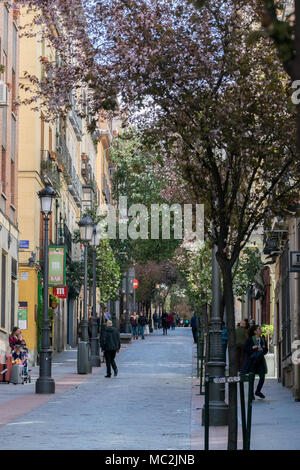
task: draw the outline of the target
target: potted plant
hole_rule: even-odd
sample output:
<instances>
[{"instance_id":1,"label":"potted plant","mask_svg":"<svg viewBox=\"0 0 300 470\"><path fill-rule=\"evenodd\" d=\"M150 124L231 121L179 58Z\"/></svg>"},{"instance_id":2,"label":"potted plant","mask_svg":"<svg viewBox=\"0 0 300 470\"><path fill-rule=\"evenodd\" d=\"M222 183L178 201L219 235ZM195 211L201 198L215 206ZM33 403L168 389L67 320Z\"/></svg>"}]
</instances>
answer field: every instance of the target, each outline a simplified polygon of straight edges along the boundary
<instances>
[{"instance_id":1,"label":"potted plant","mask_svg":"<svg viewBox=\"0 0 300 470\"><path fill-rule=\"evenodd\" d=\"M57 168L59 172L63 172L64 168L62 164L58 164Z\"/></svg>"},{"instance_id":2,"label":"potted plant","mask_svg":"<svg viewBox=\"0 0 300 470\"><path fill-rule=\"evenodd\" d=\"M49 155L51 160L56 161L56 153L54 152L50 152L50 154Z\"/></svg>"},{"instance_id":3,"label":"potted plant","mask_svg":"<svg viewBox=\"0 0 300 470\"><path fill-rule=\"evenodd\" d=\"M41 58L41 62L44 63L48 62L49 61L48 57L42 56Z\"/></svg>"},{"instance_id":4,"label":"potted plant","mask_svg":"<svg viewBox=\"0 0 300 470\"><path fill-rule=\"evenodd\" d=\"M0 64L0 71L2 74L5 73L5 66L2 64Z\"/></svg>"},{"instance_id":5,"label":"potted plant","mask_svg":"<svg viewBox=\"0 0 300 470\"><path fill-rule=\"evenodd\" d=\"M59 298L53 295L50 295L50 304L53 309L56 309L58 305L59 301Z\"/></svg>"},{"instance_id":6,"label":"potted plant","mask_svg":"<svg viewBox=\"0 0 300 470\"><path fill-rule=\"evenodd\" d=\"M13 7L13 19L16 21L18 18L20 13L19 8L20 7L15 7L17 6Z\"/></svg>"},{"instance_id":7,"label":"potted plant","mask_svg":"<svg viewBox=\"0 0 300 470\"><path fill-rule=\"evenodd\" d=\"M87 160L87 156L86 153L82 153L81 156L82 160L85 161Z\"/></svg>"}]
</instances>

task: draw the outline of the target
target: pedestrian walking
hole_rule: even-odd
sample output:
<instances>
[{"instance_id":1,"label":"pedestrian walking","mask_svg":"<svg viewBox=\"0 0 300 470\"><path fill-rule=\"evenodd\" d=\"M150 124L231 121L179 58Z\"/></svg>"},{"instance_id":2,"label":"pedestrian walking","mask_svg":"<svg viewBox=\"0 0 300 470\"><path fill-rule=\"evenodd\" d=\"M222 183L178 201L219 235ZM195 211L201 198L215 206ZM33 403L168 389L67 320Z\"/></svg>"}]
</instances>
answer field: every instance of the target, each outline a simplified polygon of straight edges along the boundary
<instances>
[{"instance_id":1,"label":"pedestrian walking","mask_svg":"<svg viewBox=\"0 0 300 470\"><path fill-rule=\"evenodd\" d=\"M142 339L146 339L144 337L145 331L145 327L147 323L147 320L145 316L144 316L142 311L141 311L139 316L138 317L138 324L140 328L140 331Z\"/></svg>"},{"instance_id":2,"label":"pedestrian walking","mask_svg":"<svg viewBox=\"0 0 300 470\"><path fill-rule=\"evenodd\" d=\"M172 330L175 330L176 324L176 314L174 311L172 315L173 317L173 321L171 326Z\"/></svg>"},{"instance_id":3,"label":"pedestrian walking","mask_svg":"<svg viewBox=\"0 0 300 470\"><path fill-rule=\"evenodd\" d=\"M256 390L255 395L261 398L265 398L265 395L261 392L264 382L267 371L267 366L265 356L268 352L268 348L264 336L262 336L262 331L259 325L255 325L250 328L249 337L246 343L244 348L245 352L245 358L242 370L242 374L253 373L259 375L259 381ZM255 396L253 395L252 399L255 399Z\"/></svg>"},{"instance_id":4,"label":"pedestrian walking","mask_svg":"<svg viewBox=\"0 0 300 470\"><path fill-rule=\"evenodd\" d=\"M162 321L163 335L167 335L167 331L169 327L169 320L168 315L165 311L162 315Z\"/></svg>"},{"instance_id":5,"label":"pedestrian walking","mask_svg":"<svg viewBox=\"0 0 300 470\"><path fill-rule=\"evenodd\" d=\"M120 318L120 331L121 333L125 333L126 327L126 314L123 313Z\"/></svg>"},{"instance_id":6,"label":"pedestrian walking","mask_svg":"<svg viewBox=\"0 0 300 470\"><path fill-rule=\"evenodd\" d=\"M111 378L111 367L114 371L114 376L117 376L118 370L115 360L116 353L120 351L121 346L120 341L120 334L117 328L113 327L111 320L107 320L106 325L101 336L100 344L105 357L107 372L106 378Z\"/></svg>"},{"instance_id":7,"label":"pedestrian walking","mask_svg":"<svg viewBox=\"0 0 300 470\"><path fill-rule=\"evenodd\" d=\"M246 320L241 320L239 327L238 325L235 331L236 343L236 350L238 367L238 371L241 371L244 362L245 354L244 348L247 340L249 338L248 333L247 323Z\"/></svg>"},{"instance_id":8,"label":"pedestrian walking","mask_svg":"<svg viewBox=\"0 0 300 470\"><path fill-rule=\"evenodd\" d=\"M154 329L156 330L158 329L159 319L157 314L156 311L153 315Z\"/></svg>"},{"instance_id":9,"label":"pedestrian walking","mask_svg":"<svg viewBox=\"0 0 300 470\"><path fill-rule=\"evenodd\" d=\"M223 360L225 363L226 365L226 355L228 340L227 329L224 322L222 322L222 344Z\"/></svg>"},{"instance_id":10,"label":"pedestrian walking","mask_svg":"<svg viewBox=\"0 0 300 470\"><path fill-rule=\"evenodd\" d=\"M107 307L105 307L104 310L104 315L105 323L107 320L111 320L111 316L109 312Z\"/></svg>"},{"instance_id":11,"label":"pedestrian walking","mask_svg":"<svg viewBox=\"0 0 300 470\"><path fill-rule=\"evenodd\" d=\"M93 322L93 318L90 313L88 319L88 335L90 341L92 337L92 330Z\"/></svg>"},{"instance_id":12,"label":"pedestrian walking","mask_svg":"<svg viewBox=\"0 0 300 470\"><path fill-rule=\"evenodd\" d=\"M194 313L191 319L192 334L193 334L194 343L197 343L198 327L198 323L197 318L195 314Z\"/></svg>"},{"instance_id":13,"label":"pedestrian walking","mask_svg":"<svg viewBox=\"0 0 300 470\"><path fill-rule=\"evenodd\" d=\"M133 312L133 313L130 318L130 323L132 330L133 339L138 339L138 317L136 313L137 312Z\"/></svg>"},{"instance_id":14,"label":"pedestrian walking","mask_svg":"<svg viewBox=\"0 0 300 470\"><path fill-rule=\"evenodd\" d=\"M169 324L169 328L173 329L174 317L172 313L171 312L168 316Z\"/></svg>"}]
</instances>

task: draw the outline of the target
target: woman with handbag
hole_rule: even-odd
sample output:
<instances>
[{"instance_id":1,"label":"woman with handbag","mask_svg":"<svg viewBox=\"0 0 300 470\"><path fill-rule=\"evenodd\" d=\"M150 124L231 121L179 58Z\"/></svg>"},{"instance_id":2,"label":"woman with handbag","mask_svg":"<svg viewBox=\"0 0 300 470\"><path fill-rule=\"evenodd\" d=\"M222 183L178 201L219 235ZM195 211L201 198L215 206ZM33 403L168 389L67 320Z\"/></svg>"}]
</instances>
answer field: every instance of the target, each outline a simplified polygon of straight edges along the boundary
<instances>
[{"instance_id":1,"label":"woman with handbag","mask_svg":"<svg viewBox=\"0 0 300 470\"><path fill-rule=\"evenodd\" d=\"M133 312L133 313L130 318L130 322L132 330L133 339L138 339L138 318L139 318L136 313L137 312Z\"/></svg>"},{"instance_id":2,"label":"woman with handbag","mask_svg":"<svg viewBox=\"0 0 300 470\"><path fill-rule=\"evenodd\" d=\"M264 336L262 336L262 331L259 325L255 325L250 328L249 334L249 338L246 342L244 348L245 354L245 358L241 374L253 373L259 375L259 381L256 390L255 395L261 398L265 398L265 395L261 392L264 382L267 371L267 366L265 356L268 352L268 348ZM251 399L255 399L254 395Z\"/></svg>"}]
</instances>

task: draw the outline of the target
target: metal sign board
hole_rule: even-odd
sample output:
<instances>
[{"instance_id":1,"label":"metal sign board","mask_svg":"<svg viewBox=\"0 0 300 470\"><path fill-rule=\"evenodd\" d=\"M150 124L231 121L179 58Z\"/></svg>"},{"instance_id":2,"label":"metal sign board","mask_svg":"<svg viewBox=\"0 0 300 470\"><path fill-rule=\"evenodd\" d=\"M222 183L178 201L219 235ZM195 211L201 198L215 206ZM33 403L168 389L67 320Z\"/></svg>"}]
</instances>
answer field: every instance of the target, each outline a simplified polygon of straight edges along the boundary
<instances>
[{"instance_id":1,"label":"metal sign board","mask_svg":"<svg viewBox=\"0 0 300 470\"><path fill-rule=\"evenodd\" d=\"M56 287L54 290L54 295L59 298L62 299L68 298L67 297L68 295L67 290L67 286L63 286L65 287Z\"/></svg>"},{"instance_id":2,"label":"metal sign board","mask_svg":"<svg viewBox=\"0 0 300 470\"><path fill-rule=\"evenodd\" d=\"M29 249L29 240L20 240L19 243L19 249Z\"/></svg>"},{"instance_id":3,"label":"metal sign board","mask_svg":"<svg viewBox=\"0 0 300 470\"><path fill-rule=\"evenodd\" d=\"M66 247L57 245L50 245L49 248L49 286L58 287L64 287L66 284Z\"/></svg>"},{"instance_id":4,"label":"metal sign board","mask_svg":"<svg viewBox=\"0 0 300 470\"><path fill-rule=\"evenodd\" d=\"M24 330L28 328L28 303L26 302L19 302L18 307L18 327L22 330Z\"/></svg>"},{"instance_id":5,"label":"metal sign board","mask_svg":"<svg viewBox=\"0 0 300 470\"><path fill-rule=\"evenodd\" d=\"M300 272L300 251L291 251L290 254L290 267L289 271L292 272Z\"/></svg>"}]
</instances>

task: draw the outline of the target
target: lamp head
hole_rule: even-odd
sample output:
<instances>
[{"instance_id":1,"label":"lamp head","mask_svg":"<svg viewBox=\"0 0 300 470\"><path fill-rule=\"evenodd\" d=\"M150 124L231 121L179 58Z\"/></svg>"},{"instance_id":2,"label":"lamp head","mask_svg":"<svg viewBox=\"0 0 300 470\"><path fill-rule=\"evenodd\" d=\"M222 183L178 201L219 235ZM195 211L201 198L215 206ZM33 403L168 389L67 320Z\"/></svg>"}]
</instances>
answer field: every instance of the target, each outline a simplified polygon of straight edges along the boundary
<instances>
[{"instance_id":1,"label":"lamp head","mask_svg":"<svg viewBox=\"0 0 300 470\"><path fill-rule=\"evenodd\" d=\"M47 215L51 214L52 210L52 202L57 196L57 194L53 187L49 185L46 185L46 187L39 191L38 194L40 200L41 208L41 212L45 215Z\"/></svg>"},{"instance_id":2,"label":"lamp head","mask_svg":"<svg viewBox=\"0 0 300 470\"><path fill-rule=\"evenodd\" d=\"M78 223L78 224L80 231L80 237L83 242L87 242L87 243L92 241L94 224L93 220L88 216L84 216Z\"/></svg>"}]
</instances>

